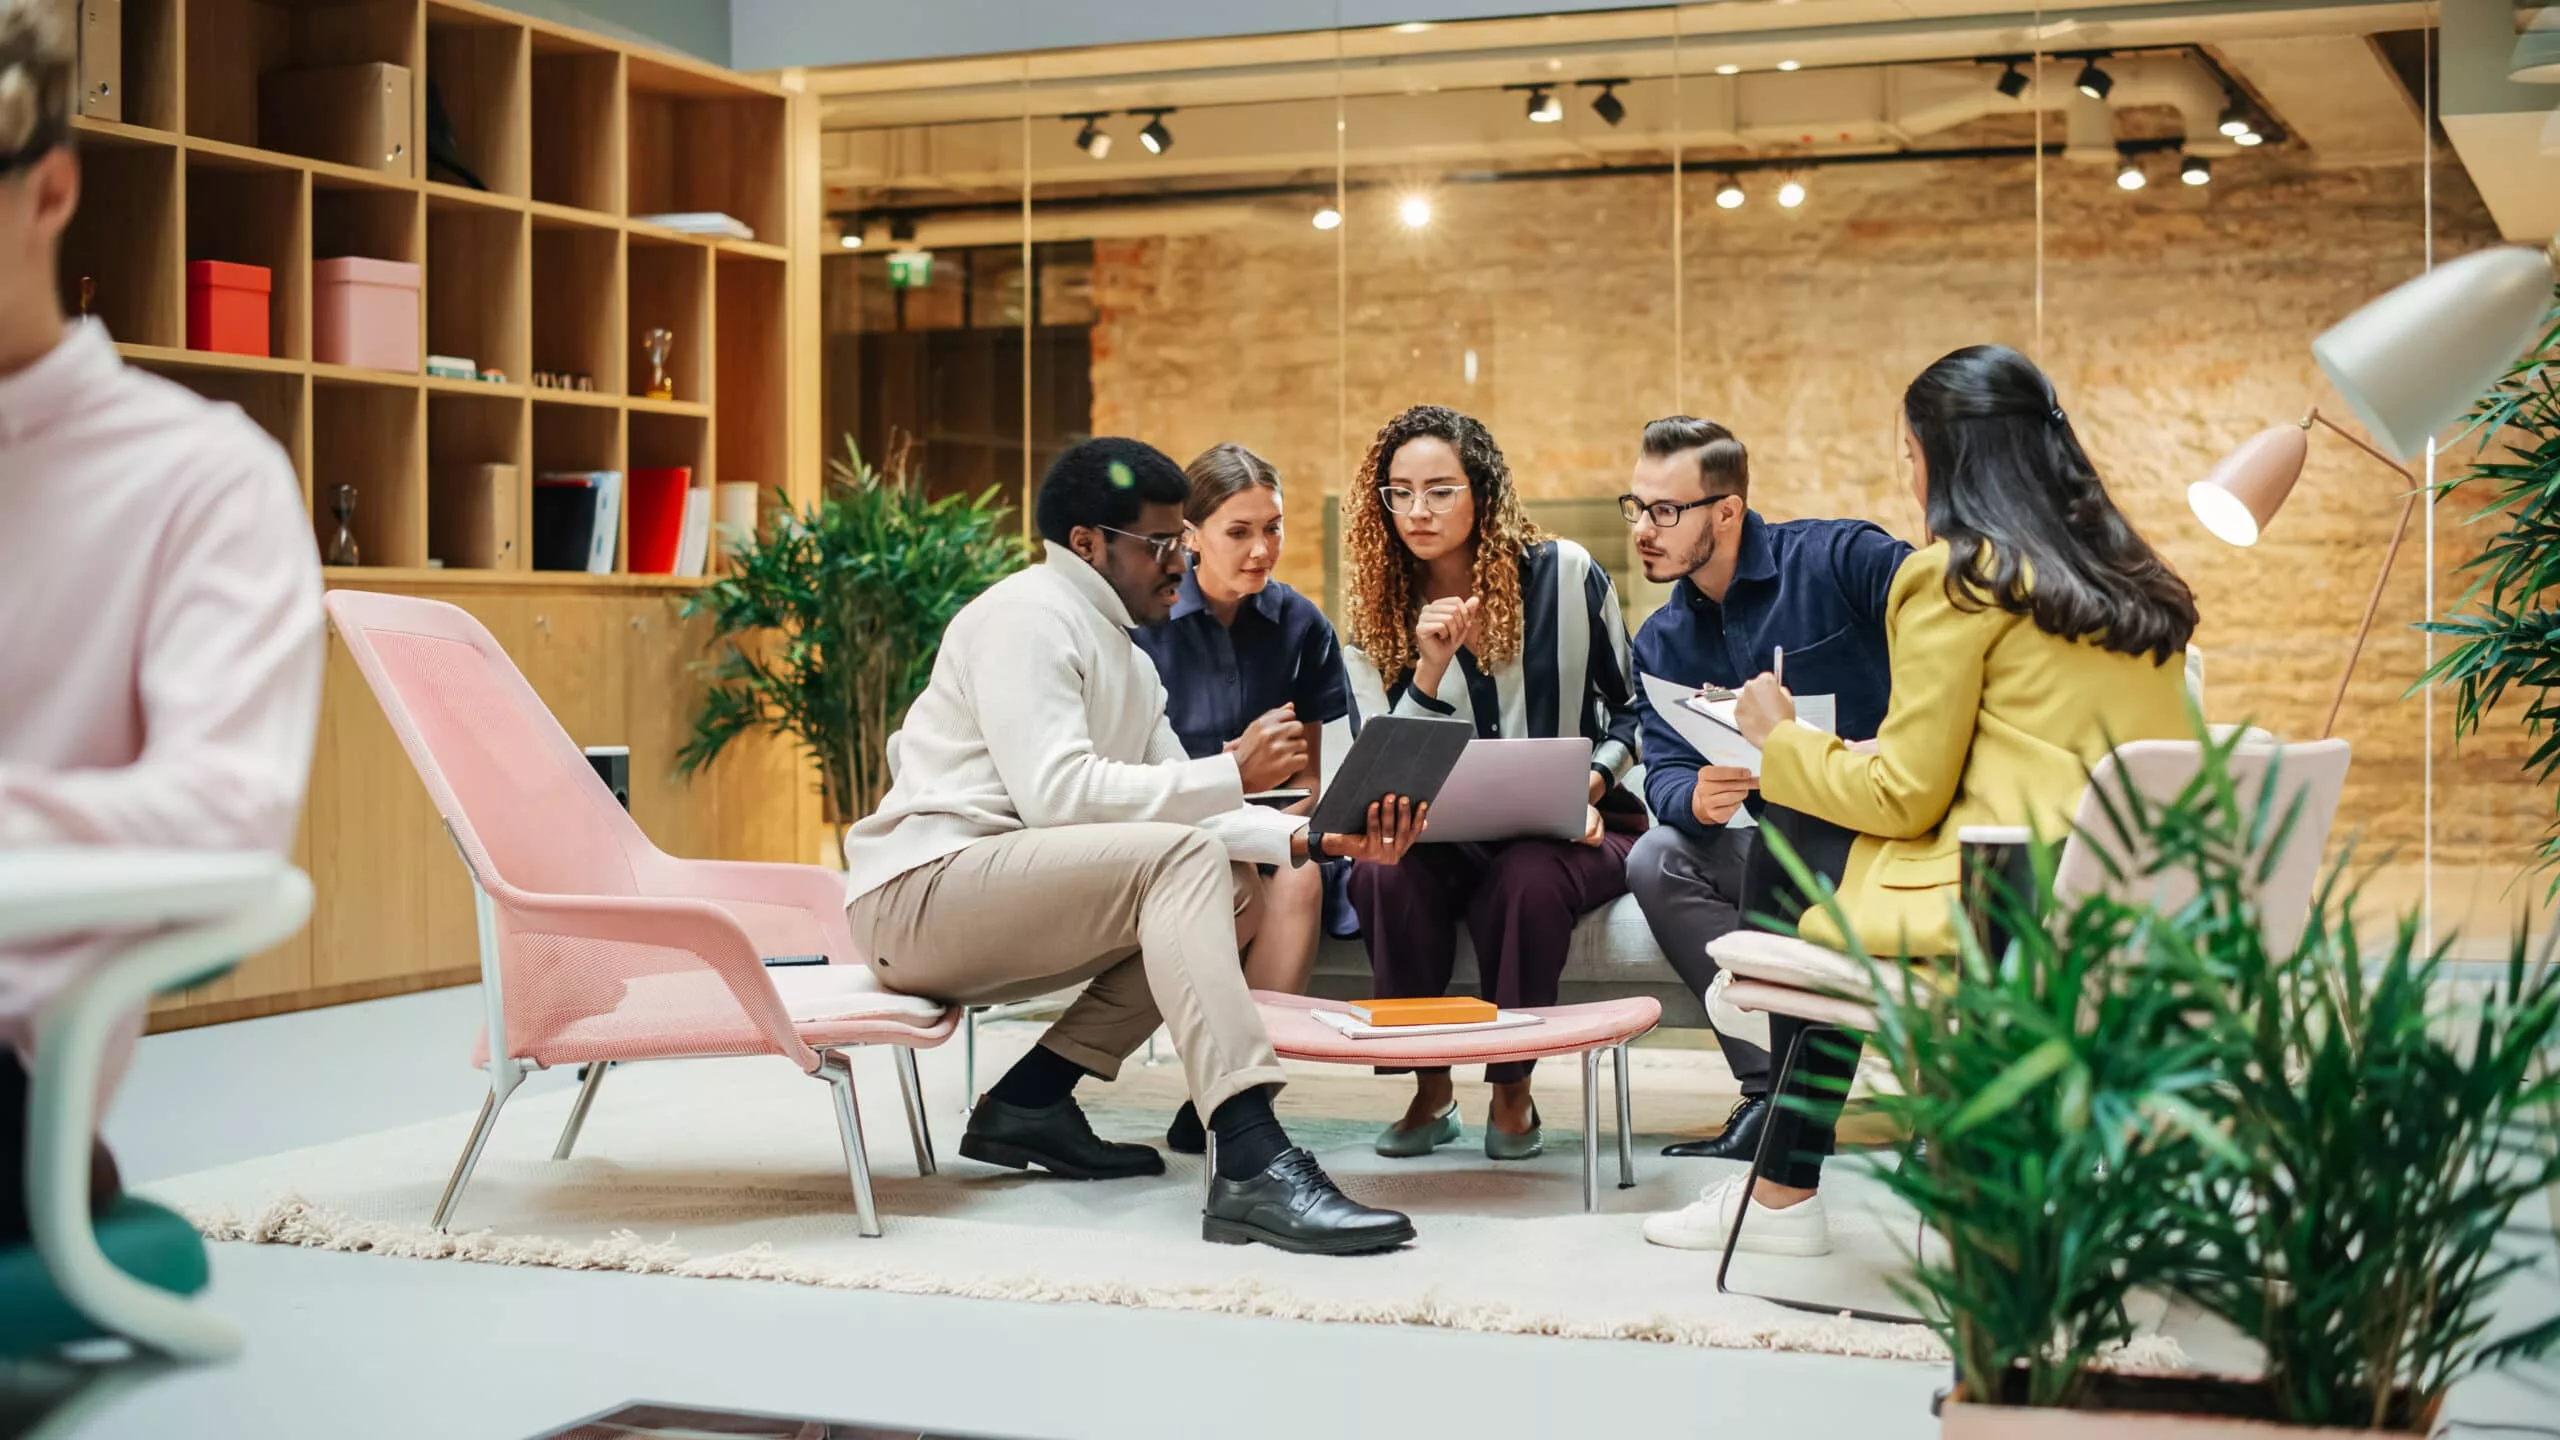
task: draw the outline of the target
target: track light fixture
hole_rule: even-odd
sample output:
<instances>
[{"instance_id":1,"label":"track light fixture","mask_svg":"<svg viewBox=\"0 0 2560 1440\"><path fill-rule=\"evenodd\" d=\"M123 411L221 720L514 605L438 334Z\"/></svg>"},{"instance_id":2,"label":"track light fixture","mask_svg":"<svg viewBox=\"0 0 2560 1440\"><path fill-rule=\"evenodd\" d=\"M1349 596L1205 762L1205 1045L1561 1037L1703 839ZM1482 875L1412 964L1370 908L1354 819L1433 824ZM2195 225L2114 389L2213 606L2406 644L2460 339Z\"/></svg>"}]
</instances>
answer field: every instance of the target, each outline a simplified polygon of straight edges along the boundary
<instances>
[{"instance_id":1,"label":"track light fixture","mask_svg":"<svg viewBox=\"0 0 2560 1440\"><path fill-rule=\"evenodd\" d=\"M1171 148L1174 142L1170 132L1163 122L1163 117L1174 112L1169 109L1148 111L1132 111L1131 115L1144 114L1150 117L1148 125L1141 130L1139 137L1141 144L1152 154L1161 155Z\"/></svg>"},{"instance_id":2,"label":"track light fixture","mask_svg":"<svg viewBox=\"0 0 2560 1440\"><path fill-rule=\"evenodd\" d=\"M2015 62L2007 62L2003 73L1996 82L1996 89L2004 98L2015 100L2022 96L2030 86L2029 77L2019 69Z\"/></svg>"},{"instance_id":3,"label":"track light fixture","mask_svg":"<svg viewBox=\"0 0 2560 1440\"><path fill-rule=\"evenodd\" d=\"M1713 72L1720 76L1730 76L1738 74L1741 68L1738 64L1728 63L1717 64Z\"/></svg>"},{"instance_id":4,"label":"track light fixture","mask_svg":"<svg viewBox=\"0 0 2560 1440\"><path fill-rule=\"evenodd\" d=\"M889 235L892 242L899 245L908 245L914 243L916 236L916 227L913 218L899 217L891 220L889 224Z\"/></svg>"},{"instance_id":5,"label":"track light fixture","mask_svg":"<svg viewBox=\"0 0 2560 1440\"><path fill-rule=\"evenodd\" d=\"M1398 206L1399 219L1409 229L1419 230L1428 226L1433 218L1433 206L1428 198L1419 194L1410 194L1401 199Z\"/></svg>"},{"instance_id":6,"label":"track light fixture","mask_svg":"<svg viewBox=\"0 0 2560 1440\"><path fill-rule=\"evenodd\" d=\"M1563 108L1560 100L1544 86L1534 86L1530 88L1526 108L1527 119L1535 123L1550 124L1560 122L1563 115Z\"/></svg>"},{"instance_id":7,"label":"track light fixture","mask_svg":"<svg viewBox=\"0 0 2560 1440\"><path fill-rule=\"evenodd\" d=\"M1746 195L1737 178L1728 175L1720 183L1715 193L1715 202L1719 208L1728 210L1737 209L1745 203Z\"/></svg>"},{"instance_id":8,"label":"track light fixture","mask_svg":"<svg viewBox=\"0 0 2560 1440\"><path fill-rule=\"evenodd\" d=\"M2147 184L2147 178L2137 159L2128 156L2121 161L2116 181L2119 188L2128 192L2142 190Z\"/></svg>"},{"instance_id":9,"label":"track light fixture","mask_svg":"<svg viewBox=\"0 0 2560 1440\"><path fill-rule=\"evenodd\" d=\"M1073 142L1078 149L1098 161L1106 158L1113 143L1112 137L1100 128L1100 121L1108 117L1101 113L1065 116L1082 122Z\"/></svg>"},{"instance_id":10,"label":"track light fixture","mask_svg":"<svg viewBox=\"0 0 2560 1440\"><path fill-rule=\"evenodd\" d=\"M1782 72L1793 72L1800 69L1800 62L1794 59L1783 59L1777 63L1775 68Z\"/></svg>"},{"instance_id":11,"label":"track light fixture","mask_svg":"<svg viewBox=\"0 0 2560 1440\"><path fill-rule=\"evenodd\" d=\"M2219 133L2226 137L2235 138L2250 131L2254 128L2245 111L2236 104L2227 106L2221 113L2218 127Z\"/></svg>"},{"instance_id":12,"label":"track light fixture","mask_svg":"<svg viewBox=\"0 0 2560 1440\"><path fill-rule=\"evenodd\" d=\"M848 250L860 250L864 244L864 236L857 230L847 230L840 235L838 242L841 248Z\"/></svg>"},{"instance_id":13,"label":"track light fixture","mask_svg":"<svg viewBox=\"0 0 2560 1440\"><path fill-rule=\"evenodd\" d=\"M2264 143L2266 137L2253 129L2232 137L2233 143L2242 147L2254 147Z\"/></svg>"},{"instance_id":14,"label":"track light fixture","mask_svg":"<svg viewBox=\"0 0 2560 1440\"><path fill-rule=\"evenodd\" d=\"M1608 126L1615 128L1623 122L1626 112L1625 104L1615 96L1614 91L1617 86L1628 83L1624 78L1581 82L1584 88L1598 87L1600 94L1591 101L1593 112Z\"/></svg>"},{"instance_id":15,"label":"track light fixture","mask_svg":"<svg viewBox=\"0 0 2560 1440\"><path fill-rule=\"evenodd\" d=\"M2103 101L2112 90L2114 81L2098 64L2096 57L2084 60L2084 66L2075 79L2075 88L2083 95L2093 100Z\"/></svg>"},{"instance_id":16,"label":"track light fixture","mask_svg":"<svg viewBox=\"0 0 2560 1440\"><path fill-rule=\"evenodd\" d=\"M2182 183L2191 187L2203 187L2211 182L2211 165L2206 158L2189 156L2182 159L2179 172Z\"/></svg>"},{"instance_id":17,"label":"track light fixture","mask_svg":"<svg viewBox=\"0 0 2560 1440\"><path fill-rule=\"evenodd\" d=\"M1313 227L1321 231L1329 231L1338 228L1342 222L1342 216L1339 210L1332 205L1328 204L1319 208L1310 219Z\"/></svg>"},{"instance_id":18,"label":"track light fixture","mask_svg":"<svg viewBox=\"0 0 2560 1440\"><path fill-rule=\"evenodd\" d=\"M1791 209L1801 206L1806 199L1807 191L1804 175L1800 172L1790 172L1783 178L1776 195L1777 202L1782 208Z\"/></svg>"}]
</instances>

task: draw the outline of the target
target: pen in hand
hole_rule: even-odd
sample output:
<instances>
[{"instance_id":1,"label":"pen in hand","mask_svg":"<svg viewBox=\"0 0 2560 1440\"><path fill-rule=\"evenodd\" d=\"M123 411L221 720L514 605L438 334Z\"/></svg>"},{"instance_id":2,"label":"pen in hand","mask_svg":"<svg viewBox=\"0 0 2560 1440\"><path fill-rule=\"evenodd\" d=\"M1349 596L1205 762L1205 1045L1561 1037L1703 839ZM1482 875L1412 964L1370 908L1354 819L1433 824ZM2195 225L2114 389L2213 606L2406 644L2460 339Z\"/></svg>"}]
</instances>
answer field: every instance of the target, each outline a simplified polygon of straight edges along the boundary
<instances>
[{"instance_id":1,"label":"pen in hand","mask_svg":"<svg viewBox=\"0 0 2560 1440\"><path fill-rule=\"evenodd\" d=\"M1782 646L1773 647L1773 659L1772 674L1777 683L1783 688L1784 684L1784 651Z\"/></svg>"}]
</instances>

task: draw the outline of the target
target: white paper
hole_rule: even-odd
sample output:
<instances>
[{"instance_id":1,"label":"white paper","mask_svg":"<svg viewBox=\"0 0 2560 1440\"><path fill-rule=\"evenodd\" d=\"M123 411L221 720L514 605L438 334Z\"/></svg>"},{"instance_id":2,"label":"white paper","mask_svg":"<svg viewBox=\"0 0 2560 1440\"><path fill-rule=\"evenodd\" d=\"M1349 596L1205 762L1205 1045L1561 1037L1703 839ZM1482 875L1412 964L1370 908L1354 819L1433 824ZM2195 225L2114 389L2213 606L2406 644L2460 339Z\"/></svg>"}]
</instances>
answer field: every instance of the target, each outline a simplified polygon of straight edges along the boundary
<instances>
[{"instance_id":1,"label":"white paper","mask_svg":"<svg viewBox=\"0 0 2560 1440\"><path fill-rule=\"evenodd\" d=\"M1310 1012L1318 1021L1353 1039L1375 1039L1499 1030L1542 1024L1543 1017L1511 1011L1498 1011L1496 1019L1491 1021L1428 1025L1374 1026L1363 1023L1346 1011L1317 1010Z\"/></svg>"},{"instance_id":2,"label":"white paper","mask_svg":"<svg viewBox=\"0 0 2560 1440\"><path fill-rule=\"evenodd\" d=\"M1742 737L1734 720L1735 699L1702 699L1696 690L1648 674L1641 676L1649 703L1710 765L1746 769L1756 776L1761 771L1761 751ZM1836 695L1793 696L1799 721L1827 734L1837 734Z\"/></svg>"}]
</instances>

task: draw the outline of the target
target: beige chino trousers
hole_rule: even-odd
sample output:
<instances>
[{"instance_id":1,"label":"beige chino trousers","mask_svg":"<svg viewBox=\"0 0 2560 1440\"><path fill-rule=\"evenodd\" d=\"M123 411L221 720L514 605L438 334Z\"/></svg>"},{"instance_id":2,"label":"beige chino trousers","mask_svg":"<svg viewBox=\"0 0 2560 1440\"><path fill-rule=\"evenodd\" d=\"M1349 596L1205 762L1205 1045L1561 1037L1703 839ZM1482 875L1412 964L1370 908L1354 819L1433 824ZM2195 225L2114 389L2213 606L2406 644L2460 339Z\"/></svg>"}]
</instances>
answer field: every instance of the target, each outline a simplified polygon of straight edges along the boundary
<instances>
[{"instance_id":1,"label":"beige chino trousers","mask_svg":"<svg viewBox=\"0 0 2560 1440\"><path fill-rule=\"evenodd\" d=\"M1222 843L1193 826L1120 822L1035 829L989 838L898 877L848 906L851 934L889 988L955 1005L999 1004L1090 983L1039 1043L1106 1081L1164 1022L1170 1027L1195 1103L1205 1120L1229 1097L1258 1086L1283 1084L1284 1077L1243 977L1239 953L1258 927L1263 879L1255 867L1230 863Z\"/></svg>"}]
</instances>

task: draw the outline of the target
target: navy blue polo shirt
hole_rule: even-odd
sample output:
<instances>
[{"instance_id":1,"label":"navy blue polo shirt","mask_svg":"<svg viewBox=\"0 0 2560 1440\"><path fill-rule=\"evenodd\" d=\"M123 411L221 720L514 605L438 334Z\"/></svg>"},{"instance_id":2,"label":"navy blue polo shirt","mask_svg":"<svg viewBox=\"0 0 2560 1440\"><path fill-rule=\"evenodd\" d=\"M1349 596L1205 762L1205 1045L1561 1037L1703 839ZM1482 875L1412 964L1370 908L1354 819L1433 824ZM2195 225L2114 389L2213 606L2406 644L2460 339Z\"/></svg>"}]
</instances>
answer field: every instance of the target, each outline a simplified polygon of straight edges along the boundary
<instances>
[{"instance_id":1,"label":"navy blue polo shirt","mask_svg":"<svg viewBox=\"0 0 2560 1440\"><path fill-rule=\"evenodd\" d=\"M1351 708L1349 685L1335 631L1314 603L1276 580L1239 605L1231 627L1219 624L1192 575L1186 570L1170 619L1132 631L1134 641L1153 658L1167 693L1167 717L1190 757L1216 755L1258 716L1293 701L1300 722L1322 724L1346 716Z\"/></svg>"},{"instance_id":2,"label":"navy blue polo shirt","mask_svg":"<svg viewBox=\"0 0 2560 1440\"><path fill-rule=\"evenodd\" d=\"M1876 735L1890 700L1890 669L1884 621L1892 579L1913 548L1872 524L1861 520L1806 520L1772 523L1746 511L1735 572L1722 603L1709 599L1686 577L1675 584L1670 600L1643 624L1631 647L1636 671L1684 686L1711 684L1735 689L1771 668L1775 649L1785 649L1785 685L1797 695L1834 694L1841 738L1860 741ZM1691 813L1690 800L1702 759L1650 705L1640 682L1633 697L1641 715L1647 801L1656 818L1702 840L1713 832Z\"/></svg>"}]
</instances>

